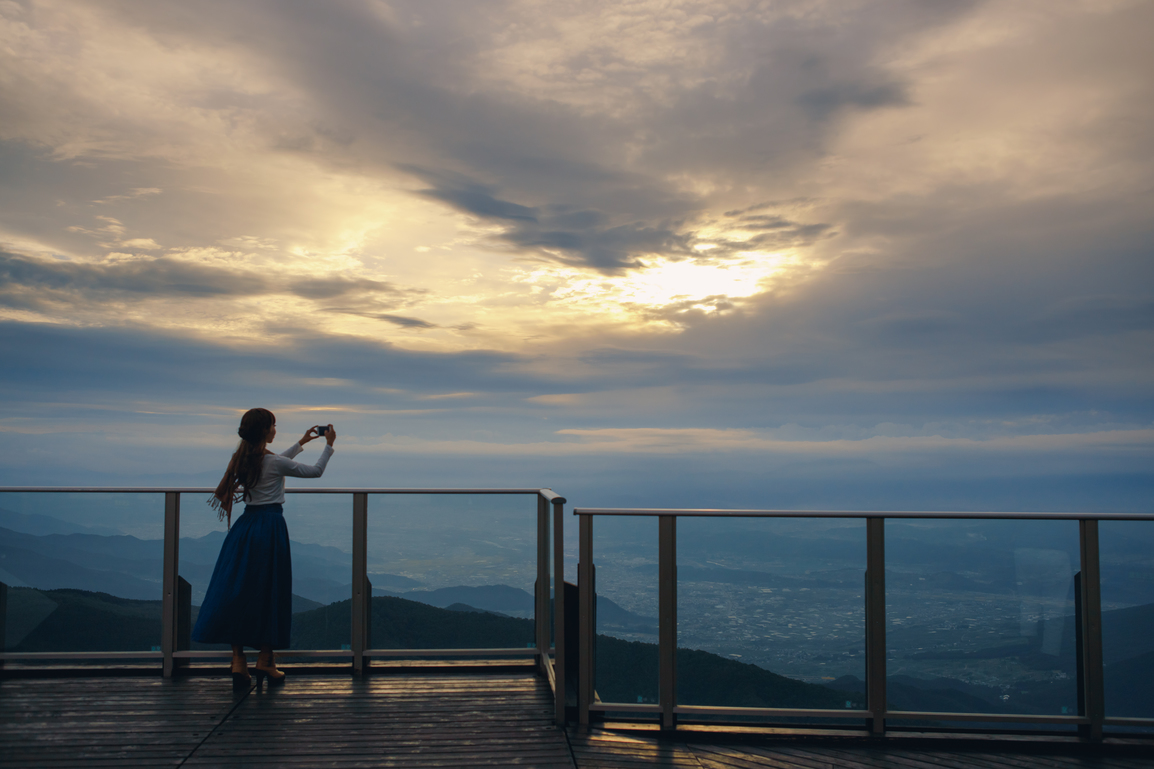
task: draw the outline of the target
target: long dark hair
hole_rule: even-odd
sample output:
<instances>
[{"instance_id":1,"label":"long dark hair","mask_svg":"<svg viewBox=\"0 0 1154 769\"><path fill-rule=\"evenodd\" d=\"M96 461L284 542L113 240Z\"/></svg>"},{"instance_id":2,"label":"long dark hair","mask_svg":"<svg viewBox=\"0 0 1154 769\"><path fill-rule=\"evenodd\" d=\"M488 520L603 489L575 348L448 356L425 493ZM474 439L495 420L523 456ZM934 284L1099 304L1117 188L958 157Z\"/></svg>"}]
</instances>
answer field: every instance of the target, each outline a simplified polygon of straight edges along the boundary
<instances>
[{"instance_id":1,"label":"long dark hair","mask_svg":"<svg viewBox=\"0 0 1154 769\"><path fill-rule=\"evenodd\" d=\"M219 520L227 520L231 527L231 513L234 502L247 501L251 498L251 490L259 483L268 433L275 424L275 417L271 411L263 408L255 408L247 411L242 417L238 433L241 439L230 461L222 479L208 503L218 511Z\"/></svg>"}]
</instances>

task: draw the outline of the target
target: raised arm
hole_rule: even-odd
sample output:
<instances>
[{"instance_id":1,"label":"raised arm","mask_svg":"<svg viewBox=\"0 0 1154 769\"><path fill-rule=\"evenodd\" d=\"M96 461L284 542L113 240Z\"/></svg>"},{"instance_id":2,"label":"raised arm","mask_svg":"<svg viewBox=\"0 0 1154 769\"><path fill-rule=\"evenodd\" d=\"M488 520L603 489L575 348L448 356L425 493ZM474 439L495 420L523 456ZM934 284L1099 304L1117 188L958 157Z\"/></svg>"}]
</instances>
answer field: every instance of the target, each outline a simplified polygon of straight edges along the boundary
<instances>
[{"instance_id":1,"label":"raised arm","mask_svg":"<svg viewBox=\"0 0 1154 769\"><path fill-rule=\"evenodd\" d=\"M321 477L330 458L334 452L332 445L325 446L315 464L310 465L294 461L287 456L288 452L277 456L274 462L274 472L282 476L306 478L314 478ZM296 444L297 449L299 454L300 446Z\"/></svg>"},{"instance_id":2,"label":"raised arm","mask_svg":"<svg viewBox=\"0 0 1154 769\"><path fill-rule=\"evenodd\" d=\"M326 426L325 432L321 432L321 425L315 425L307 430L299 441L280 453L280 456L286 457L291 459L296 456L303 450L303 446L311 441L323 436L327 438L328 445L331 447L335 440L336 434L331 424Z\"/></svg>"}]
</instances>

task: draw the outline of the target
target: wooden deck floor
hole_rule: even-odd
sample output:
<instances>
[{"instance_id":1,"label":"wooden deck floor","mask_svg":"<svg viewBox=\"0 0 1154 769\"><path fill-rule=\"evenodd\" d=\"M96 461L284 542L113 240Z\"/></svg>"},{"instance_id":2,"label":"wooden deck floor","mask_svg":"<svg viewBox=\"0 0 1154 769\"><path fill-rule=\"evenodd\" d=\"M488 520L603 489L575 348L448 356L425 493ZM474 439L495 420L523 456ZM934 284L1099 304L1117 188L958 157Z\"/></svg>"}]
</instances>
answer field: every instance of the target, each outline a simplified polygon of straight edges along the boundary
<instances>
[{"instance_id":1,"label":"wooden deck floor","mask_svg":"<svg viewBox=\"0 0 1154 769\"><path fill-rule=\"evenodd\" d=\"M850 741L838 746L836 739L820 741L713 734L685 734L672 739L662 739L655 733L606 729L588 731L569 729L569 738L578 766L611 769L634 769L638 767L688 767L694 769L747 769L768 767L774 769L1042 769L1149 769L1154 766L1154 750L1148 759L1134 750L1131 755L1103 755L1074 750L1069 746L998 742L982 746L980 742L963 746L952 740L947 747L942 741L887 737L883 746L863 745L861 741Z\"/></svg>"},{"instance_id":2,"label":"wooden deck floor","mask_svg":"<svg viewBox=\"0 0 1154 769\"><path fill-rule=\"evenodd\" d=\"M359 680L346 676L296 676L284 686L234 696L224 678L96 678L20 679L0 681L0 767L430 767L497 766L574 767L564 734L553 726L549 688L531 673L466 675L391 675Z\"/></svg>"},{"instance_id":3,"label":"wooden deck floor","mask_svg":"<svg viewBox=\"0 0 1154 769\"><path fill-rule=\"evenodd\" d=\"M1064 746L978 744L962 749L888 737L883 746L825 740L820 743L756 736L679 731L673 738L635 729L558 730L551 724L551 697L546 683L528 672L434 674L416 671L359 680L343 675L296 675L283 687L234 695L224 677L165 680L158 677L21 678L0 680L0 767L443 767L478 766L597 767L663 767L813 769L1032 769L1037 766L1058 769L1148 769L1154 762L1136 753L1087 754Z\"/></svg>"}]
</instances>

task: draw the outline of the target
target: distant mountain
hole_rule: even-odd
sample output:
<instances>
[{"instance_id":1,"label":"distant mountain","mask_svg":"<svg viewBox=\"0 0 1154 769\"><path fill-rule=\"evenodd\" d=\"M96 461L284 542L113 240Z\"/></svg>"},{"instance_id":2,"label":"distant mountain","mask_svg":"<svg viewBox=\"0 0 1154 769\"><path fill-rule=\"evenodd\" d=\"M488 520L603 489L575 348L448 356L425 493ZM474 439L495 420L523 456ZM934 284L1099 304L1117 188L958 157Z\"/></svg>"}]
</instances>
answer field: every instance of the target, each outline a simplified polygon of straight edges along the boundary
<instances>
[{"instance_id":1,"label":"distant mountain","mask_svg":"<svg viewBox=\"0 0 1154 769\"><path fill-rule=\"evenodd\" d=\"M5 509L0 507L0 527L25 534L38 535L84 533L102 535L123 535L123 532L111 528L98 526L94 527L76 524L42 514L25 514Z\"/></svg>"},{"instance_id":2,"label":"distant mountain","mask_svg":"<svg viewBox=\"0 0 1154 769\"><path fill-rule=\"evenodd\" d=\"M678 701L683 704L741 707L780 707L844 709L848 700L856 707L860 707L862 698L781 676L754 665L698 650L679 648L677 652L677 681ZM597 635L597 657L596 690L601 699L608 702L656 702L658 695L658 648L656 644L627 641L603 635Z\"/></svg>"},{"instance_id":3,"label":"distant mountain","mask_svg":"<svg viewBox=\"0 0 1154 769\"><path fill-rule=\"evenodd\" d=\"M376 648L498 648L521 647L533 642L533 621L503 616L488 612L452 611L397 597L373 597L371 604L371 643ZM292 648L309 649L338 649L349 643L351 600L346 600L294 616Z\"/></svg>"},{"instance_id":4,"label":"distant mountain","mask_svg":"<svg viewBox=\"0 0 1154 769\"><path fill-rule=\"evenodd\" d=\"M534 610L534 596L525 590L505 585L487 585L485 586L463 586L449 587L432 590L409 591L404 594L404 598L440 608L444 608L455 603L462 603L477 608L509 614L518 613L526 613L531 617Z\"/></svg>"},{"instance_id":5,"label":"distant mountain","mask_svg":"<svg viewBox=\"0 0 1154 769\"><path fill-rule=\"evenodd\" d=\"M159 599L161 594L160 569L151 570L157 581L148 581L126 573L88 568L63 559L8 544L5 536L0 542L0 568L24 585L49 590L74 587L82 585L93 590L139 600Z\"/></svg>"},{"instance_id":6,"label":"distant mountain","mask_svg":"<svg viewBox=\"0 0 1154 769\"><path fill-rule=\"evenodd\" d=\"M163 540L144 540L122 534L107 535L82 532L30 534L0 526L0 580L11 585L24 585L45 589L71 588L86 589L139 600L159 598L163 558ZM294 592L323 605L350 597L351 555L333 547L292 541L291 545L294 577ZM180 538L180 574L192 584L194 604L203 599L225 536L225 531L214 531L200 538ZM370 577L375 586L409 589L421 586L420 582L403 576L378 573ZM393 594L388 590L374 590L374 594Z\"/></svg>"},{"instance_id":7,"label":"distant mountain","mask_svg":"<svg viewBox=\"0 0 1154 769\"><path fill-rule=\"evenodd\" d=\"M461 603L454 603L445 608L449 611L477 613L486 613L495 614L499 616L509 616L495 612L491 612Z\"/></svg>"},{"instance_id":8,"label":"distant mountain","mask_svg":"<svg viewBox=\"0 0 1154 769\"><path fill-rule=\"evenodd\" d=\"M292 596L292 614L297 614L323 607L323 604L303 597L294 593Z\"/></svg>"},{"instance_id":9,"label":"distant mountain","mask_svg":"<svg viewBox=\"0 0 1154 769\"><path fill-rule=\"evenodd\" d=\"M299 558L324 564L333 569L343 569L346 577L351 567L351 554L335 547L289 540L294 562ZM180 547L182 562L187 559L202 563L214 564L227 533L223 530L215 530L199 538L181 538Z\"/></svg>"},{"instance_id":10,"label":"distant mountain","mask_svg":"<svg viewBox=\"0 0 1154 769\"><path fill-rule=\"evenodd\" d=\"M639 633L658 634L657 618L643 616L627 610L603 595L596 595L596 620L598 629L604 631L618 631Z\"/></svg>"},{"instance_id":11,"label":"distant mountain","mask_svg":"<svg viewBox=\"0 0 1154 769\"><path fill-rule=\"evenodd\" d=\"M1105 665L1104 670L1104 680L1107 716L1126 717L1154 718L1154 699L1151 695L1151 685L1154 680L1154 652L1149 652L1139 656Z\"/></svg>"},{"instance_id":12,"label":"distant mountain","mask_svg":"<svg viewBox=\"0 0 1154 769\"><path fill-rule=\"evenodd\" d=\"M420 581L405 576L374 572L370 572L367 576L375 588L397 591L410 590L424 586Z\"/></svg>"},{"instance_id":13,"label":"distant mountain","mask_svg":"<svg viewBox=\"0 0 1154 769\"><path fill-rule=\"evenodd\" d=\"M160 644L162 601L126 599L105 593L73 589L39 590L24 587L9 589L5 650L23 652L66 651L132 651L149 650ZM294 614L317 609L322 605L294 594L292 600ZM193 606L191 621L195 622L199 607ZM217 648L197 645L193 648Z\"/></svg>"},{"instance_id":14,"label":"distant mountain","mask_svg":"<svg viewBox=\"0 0 1154 769\"><path fill-rule=\"evenodd\" d=\"M19 640L11 639L5 650L19 652L70 651L147 651L160 644L162 602L158 600L137 600L122 598L105 593L71 589L36 591L25 587L9 590L9 617L20 625L23 633ZM42 601L56 605L39 621L29 628L26 613L30 610L43 611Z\"/></svg>"},{"instance_id":15,"label":"distant mountain","mask_svg":"<svg viewBox=\"0 0 1154 769\"><path fill-rule=\"evenodd\" d=\"M425 591L416 590L398 594L405 598L441 608L446 608L452 604L459 603L484 610L531 619L534 612L534 596L527 591L506 585L475 586L458 586ZM599 629L655 633L657 620L630 612L603 595L597 595L597 621Z\"/></svg>"}]
</instances>

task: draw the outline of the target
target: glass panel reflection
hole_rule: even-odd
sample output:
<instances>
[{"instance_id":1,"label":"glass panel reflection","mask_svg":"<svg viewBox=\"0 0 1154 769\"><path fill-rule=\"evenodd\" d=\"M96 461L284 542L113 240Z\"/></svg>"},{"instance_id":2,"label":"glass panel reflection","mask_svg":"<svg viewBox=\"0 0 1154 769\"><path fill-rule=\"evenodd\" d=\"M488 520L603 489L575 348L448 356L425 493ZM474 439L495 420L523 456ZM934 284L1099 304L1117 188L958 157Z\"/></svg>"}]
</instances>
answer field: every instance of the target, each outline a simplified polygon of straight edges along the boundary
<instances>
[{"instance_id":1,"label":"glass panel reflection","mask_svg":"<svg viewBox=\"0 0 1154 769\"><path fill-rule=\"evenodd\" d=\"M527 648L535 645L533 618L537 571L537 497L532 495L370 495L368 498L368 575L373 591L370 647L376 649L498 648Z\"/></svg>"},{"instance_id":2,"label":"glass panel reflection","mask_svg":"<svg viewBox=\"0 0 1154 769\"><path fill-rule=\"evenodd\" d=\"M865 521L857 519L683 518L678 521L678 704L741 707L856 709L864 704L864 623Z\"/></svg>"},{"instance_id":3,"label":"glass panel reflection","mask_svg":"<svg viewBox=\"0 0 1154 769\"><path fill-rule=\"evenodd\" d=\"M118 494L14 493L0 494L0 581L9 586L6 618L5 652L133 651L160 650L164 502L163 494Z\"/></svg>"},{"instance_id":4,"label":"glass panel reflection","mask_svg":"<svg viewBox=\"0 0 1154 769\"><path fill-rule=\"evenodd\" d=\"M658 523L656 518L630 518L606 516L594 518L593 562L596 568L595 585L597 590L595 613L597 640L594 690L603 702L656 703L658 695Z\"/></svg>"},{"instance_id":5,"label":"glass panel reflection","mask_svg":"<svg viewBox=\"0 0 1154 769\"><path fill-rule=\"evenodd\" d=\"M1102 591L1102 620L1105 704L1107 717L1154 718L1154 699L1149 691L1154 680L1154 521L1102 521L1099 526Z\"/></svg>"},{"instance_id":6,"label":"glass panel reflection","mask_svg":"<svg viewBox=\"0 0 1154 769\"><path fill-rule=\"evenodd\" d=\"M888 706L892 710L1077 715L1073 578L1079 563L1078 524L1070 521L889 520L886 527L887 589Z\"/></svg>"}]
</instances>

